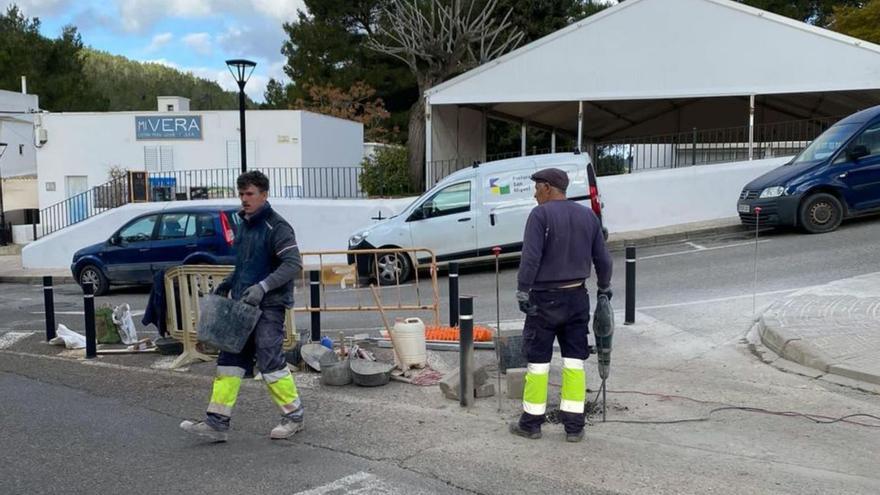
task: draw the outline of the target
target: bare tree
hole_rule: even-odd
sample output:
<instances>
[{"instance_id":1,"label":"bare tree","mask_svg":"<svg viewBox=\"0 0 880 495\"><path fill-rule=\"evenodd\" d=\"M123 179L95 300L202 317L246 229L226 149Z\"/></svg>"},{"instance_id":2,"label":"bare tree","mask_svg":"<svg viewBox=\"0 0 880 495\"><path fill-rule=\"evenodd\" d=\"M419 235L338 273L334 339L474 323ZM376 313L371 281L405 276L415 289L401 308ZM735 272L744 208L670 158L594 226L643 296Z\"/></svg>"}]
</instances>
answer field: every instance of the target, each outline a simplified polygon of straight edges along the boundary
<instances>
[{"instance_id":1,"label":"bare tree","mask_svg":"<svg viewBox=\"0 0 880 495\"><path fill-rule=\"evenodd\" d=\"M373 50L396 58L404 62L416 77L419 91L419 98L410 111L408 139L409 167L414 187L421 187L424 183L425 125L425 91L449 78L493 59L516 47L523 39L524 33L514 27L510 20L511 10L501 17L494 14L499 0L390 0L383 12L375 30L368 39L367 46Z\"/></svg>"}]
</instances>

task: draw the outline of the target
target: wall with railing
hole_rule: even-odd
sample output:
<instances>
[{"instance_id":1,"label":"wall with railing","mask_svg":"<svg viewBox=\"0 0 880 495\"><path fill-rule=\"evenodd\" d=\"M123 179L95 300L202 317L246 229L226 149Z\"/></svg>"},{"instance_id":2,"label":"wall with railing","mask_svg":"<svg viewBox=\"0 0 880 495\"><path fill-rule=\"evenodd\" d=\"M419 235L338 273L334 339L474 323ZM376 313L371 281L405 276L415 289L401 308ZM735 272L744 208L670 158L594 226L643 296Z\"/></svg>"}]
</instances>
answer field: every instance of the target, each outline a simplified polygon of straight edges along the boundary
<instances>
[{"instance_id":1,"label":"wall with railing","mask_svg":"<svg viewBox=\"0 0 880 495\"><path fill-rule=\"evenodd\" d=\"M300 249L304 251L321 251L347 249L349 237L359 229L367 227L377 222L378 218L385 219L403 210L412 202L413 198L375 200L365 199L293 199L275 198L270 195L269 199L274 209L294 227ZM74 253L85 246L105 241L118 229L138 215L193 204L187 201L172 201L159 203L131 203L102 213L55 232L25 246L22 251L22 263L25 268L69 268ZM199 202L199 205L217 205L234 206L240 203L235 199L216 199ZM338 259L328 259L329 262L345 262L344 257Z\"/></svg>"},{"instance_id":2,"label":"wall with railing","mask_svg":"<svg viewBox=\"0 0 880 495\"><path fill-rule=\"evenodd\" d=\"M617 175L642 171L774 158L795 155L814 139L842 117L823 118L714 129L694 129L684 132L616 139L585 144L585 149L591 156L599 176ZM434 161L427 165L429 187L453 172L472 165L479 159L468 157ZM555 152L570 152L574 149L557 147L557 149L526 147L525 156ZM492 161L523 156L522 150L491 154L486 161Z\"/></svg>"},{"instance_id":3,"label":"wall with railing","mask_svg":"<svg viewBox=\"0 0 880 495\"><path fill-rule=\"evenodd\" d=\"M269 195L273 198L284 199L346 199L363 198L367 196L360 186L361 167L289 167L285 168L255 167L268 176L270 183ZM149 202L235 198L237 194L236 180L241 170L224 168L157 172L148 172L146 185ZM40 210L40 223L35 232L39 238L131 202L131 185L127 176L112 180Z\"/></svg>"}]
</instances>

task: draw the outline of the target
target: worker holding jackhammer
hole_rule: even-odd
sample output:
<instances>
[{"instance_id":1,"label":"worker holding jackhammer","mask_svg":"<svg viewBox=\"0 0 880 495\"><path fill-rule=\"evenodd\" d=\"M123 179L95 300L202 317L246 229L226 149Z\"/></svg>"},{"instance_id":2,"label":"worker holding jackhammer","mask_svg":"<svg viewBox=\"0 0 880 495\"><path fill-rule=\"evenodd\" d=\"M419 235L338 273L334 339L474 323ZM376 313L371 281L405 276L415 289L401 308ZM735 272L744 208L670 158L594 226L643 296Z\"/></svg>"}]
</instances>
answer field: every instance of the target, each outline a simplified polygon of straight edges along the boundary
<instances>
[{"instance_id":1,"label":"worker holding jackhammer","mask_svg":"<svg viewBox=\"0 0 880 495\"><path fill-rule=\"evenodd\" d=\"M583 440L585 420L586 378L584 368L589 352L587 336L590 317L590 302L585 283L594 265L597 276L599 293L611 297L612 261L605 243L599 219L591 209L565 198L569 181L567 173L554 167L536 172L531 178L535 183L535 197L538 203L529 216L524 233L522 256L518 274L517 300L521 311L527 314L523 332L523 348L528 364L523 393L523 412L519 420L510 424L511 433L531 439L541 438L541 426L545 422L550 368L554 339L558 340L563 361L561 388L560 418L565 428L566 441L577 442Z\"/></svg>"},{"instance_id":2,"label":"worker holding jackhammer","mask_svg":"<svg viewBox=\"0 0 880 495\"><path fill-rule=\"evenodd\" d=\"M232 412L242 380L246 374L252 374L255 361L272 399L282 412L280 422L270 433L271 439L285 439L303 429L303 406L282 349L284 334L285 310L293 306L293 283L302 270L302 260L293 229L268 203L269 179L258 170L241 174L237 180L238 192L242 207L238 214L242 219L235 237L236 260L234 272L215 288L214 294L235 299L260 308L262 313L249 339L239 354L220 351L210 401L204 421L185 421L179 426L185 431L219 443L226 440Z\"/></svg>"}]
</instances>

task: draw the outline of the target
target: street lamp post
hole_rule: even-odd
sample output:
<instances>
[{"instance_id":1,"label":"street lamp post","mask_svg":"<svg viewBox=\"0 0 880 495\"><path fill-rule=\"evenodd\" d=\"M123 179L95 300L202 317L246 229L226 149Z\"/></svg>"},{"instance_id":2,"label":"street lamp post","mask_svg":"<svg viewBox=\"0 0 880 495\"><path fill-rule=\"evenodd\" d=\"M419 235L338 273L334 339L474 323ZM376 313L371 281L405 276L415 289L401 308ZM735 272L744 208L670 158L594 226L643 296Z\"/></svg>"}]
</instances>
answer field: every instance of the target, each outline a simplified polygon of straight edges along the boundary
<instances>
[{"instance_id":1,"label":"street lamp post","mask_svg":"<svg viewBox=\"0 0 880 495\"><path fill-rule=\"evenodd\" d=\"M227 66L238 85L239 89L240 134L241 168L242 173L247 172L246 149L245 110L245 97L244 88L256 65L253 61L242 59L231 59L226 61Z\"/></svg>"},{"instance_id":2,"label":"street lamp post","mask_svg":"<svg viewBox=\"0 0 880 495\"><path fill-rule=\"evenodd\" d=\"M5 246L7 245L6 236L6 232L5 209L3 203L3 191L2 172L0 172L0 245ZM1 160L9 144L0 141L0 158Z\"/></svg>"}]
</instances>

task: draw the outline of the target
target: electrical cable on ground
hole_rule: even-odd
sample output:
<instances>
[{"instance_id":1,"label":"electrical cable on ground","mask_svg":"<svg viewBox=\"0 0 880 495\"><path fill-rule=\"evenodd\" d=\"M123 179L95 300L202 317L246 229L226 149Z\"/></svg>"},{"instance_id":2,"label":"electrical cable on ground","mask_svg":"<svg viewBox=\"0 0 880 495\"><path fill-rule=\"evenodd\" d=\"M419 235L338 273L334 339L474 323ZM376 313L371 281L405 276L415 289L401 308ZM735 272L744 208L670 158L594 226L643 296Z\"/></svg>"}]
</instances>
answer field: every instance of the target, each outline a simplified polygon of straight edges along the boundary
<instances>
[{"instance_id":1,"label":"electrical cable on ground","mask_svg":"<svg viewBox=\"0 0 880 495\"><path fill-rule=\"evenodd\" d=\"M666 425L709 421L714 413L726 411L740 411L785 417L802 418L817 424L827 424L844 423L872 428L880 428L880 417L871 414L857 413L837 417L815 414L803 413L795 411L775 411L757 407L739 406L711 401L696 399L685 396L629 390L607 390L607 393L618 394L630 394L657 397L664 399L680 399L702 404L720 404L702 417L667 420L613 420L602 421L609 423ZM878 421L878 425L852 420L852 418L866 418ZM602 390L598 390L593 404L597 404Z\"/></svg>"}]
</instances>

